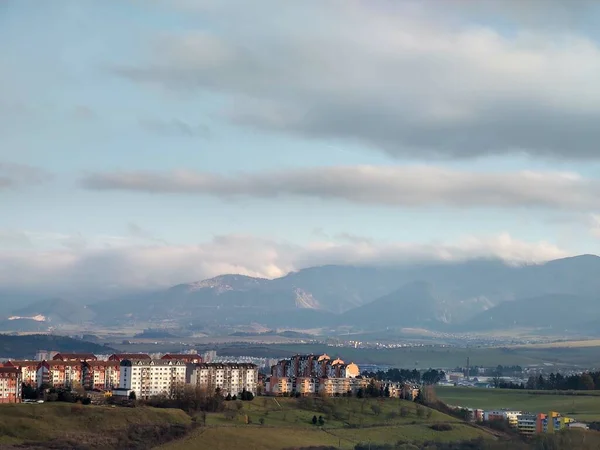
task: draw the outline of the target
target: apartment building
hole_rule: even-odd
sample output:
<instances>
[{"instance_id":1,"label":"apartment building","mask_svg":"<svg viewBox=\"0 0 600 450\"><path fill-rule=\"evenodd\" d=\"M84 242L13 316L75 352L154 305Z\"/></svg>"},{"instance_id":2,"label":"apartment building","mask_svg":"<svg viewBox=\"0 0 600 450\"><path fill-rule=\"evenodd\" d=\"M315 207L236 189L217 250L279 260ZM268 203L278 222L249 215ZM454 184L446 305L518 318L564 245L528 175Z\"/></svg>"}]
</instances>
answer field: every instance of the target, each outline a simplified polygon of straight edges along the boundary
<instances>
[{"instance_id":1,"label":"apartment building","mask_svg":"<svg viewBox=\"0 0 600 450\"><path fill-rule=\"evenodd\" d=\"M223 396L238 395L244 391L248 391L256 395L257 391L258 373L258 367L253 364L221 363L200 363L198 364L187 364L187 374L186 381L190 384L205 389L210 393L215 392L218 388Z\"/></svg>"},{"instance_id":2,"label":"apartment building","mask_svg":"<svg viewBox=\"0 0 600 450\"><path fill-rule=\"evenodd\" d=\"M500 410L495 410L485 411L482 419L489 422L499 420L506 421L511 427L516 428L518 427L518 420L521 415L521 411L507 410L504 409Z\"/></svg>"},{"instance_id":3,"label":"apartment building","mask_svg":"<svg viewBox=\"0 0 600 450\"><path fill-rule=\"evenodd\" d=\"M14 367L20 370L21 374L21 380L24 384L33 386L37 386L37 374L39 363L38 361L22 360L14 360L8 361L5 365L5 367Z\"/></svg>"},{"instance_id":4,"label":"apartment building","mask_svg":"<svg viewBox=\"0 0 600 450\"><path fill-rule=\"evenodd\" d=\"M119 386L120 376L120 361L112 360L107 361L88 361L83 363L83 385L85 389L92 390L111 390Z\"/></svg>"},{"instance_id":5,"label":"apartment building","mask_svg":"<svg viewBox=\"0 0 600 450\"><path fill-rule=\"evenodd\" d=\"M57 388L72 388L79 385L83 387L83 362L74 360L54 360L50 361L43 361L38 365L37 374L37 384L39 388L43 384L48 384Z\"/></svg>"},{"instance_id":6,"label":"apartment building","mask_svg":"<svg viewBox=\"0 0 600 450\"><path fill-rule=\"evenodd\" d=\"M113 354L108 357L108 361L115 361L120 362L124 360L150 360L151 358L148 354L142 353L120 353L118 354Z\"/></svg>"},{"instance_id":7,"label":"apartment building","mask_svg":"<svg viewBox=\"0 0 600 450\"><path fill-rule=\"evenodd\" d=\"M128 396L131 392L135 392L136 398L141 399L147 399L153 396L162 395L171 396L175 390L180 388L186 383L186 363L180 360L173 360L153 359L151 360L124 360L120 362L119 387L113 390L114 395Z\"/></svg>"},{"instance_id":8,"label":"apartment building","mask_svg":"<svg viewBox=\"0 0 600 450\"><path fill-rule=\"evenodd\" d=\"M95 361L99 359L93 354L89 353L56 353L52 359L54 361L63 361L76 362Z\"/></svg>"},{"instance_id":9,"label":"apartment building","mask_svg":"<svg viewBox=\"0 0 600 450\"><path fill-rule=\"evenodd\" d=\"M271 376L279 378L283 377L298 378L296 377L313 378L320 378L324 377L337 378L353 378L360 375L359 367L355 363L346 364L340 358L333 360L326 354L318 356L314 355L296 355L288 359L281 360L275 365L271 367Z\"/></svg>"},{"instance_id":10,"label":"apartment building","mask_svg":"<svg viewBox=\"0 0 600 450\"><path fill-rule=\"evenodd\" d=\"M356 393L362 387L366 387L366 381L360 378L360 371L358 366L353 363L347 364L339 358L333 360L326 354L321 355L298 355L280 361L271 367L271 375L268 379L266 392L272 395L298 394L303 395L315 394L334 395L342 395L348 392Z\"/></svg>"},{"instance_id":11,"label":"apartment building","mask_svg":"<svg viewBox=\"0 0 600 450\"><path fill-rule=\"evenodd\" d=\"M197 354L187 354L166 354L161 357L161 359L166 360L179 360L189 364L198 364L203 362L202 357Z\"/></svg>"},{"instance_id":12,"label":"apartment building","mask_svg":"<svg viewBox=\"0 0 600 450\"><path fill-rule=\"evenodd\" d=\"M0 367L0 403L21 403L21 389L22 385L21 372L18 368L10 366Z\"/></svg>"}]
</instances>

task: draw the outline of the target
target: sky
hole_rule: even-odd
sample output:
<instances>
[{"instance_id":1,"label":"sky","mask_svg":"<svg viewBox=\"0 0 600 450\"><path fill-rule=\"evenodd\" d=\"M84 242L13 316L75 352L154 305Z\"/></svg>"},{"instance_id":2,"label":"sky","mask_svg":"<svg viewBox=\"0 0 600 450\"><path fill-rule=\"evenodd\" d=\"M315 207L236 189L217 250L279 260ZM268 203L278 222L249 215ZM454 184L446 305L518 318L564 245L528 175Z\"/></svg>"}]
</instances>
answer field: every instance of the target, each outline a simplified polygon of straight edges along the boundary
<instances>
[{"instance_id":1,"label":"sky","mask_svg":"<svg viewBox=\"0 0 600 450\"><path fill-rule=\"evenodd\" d=\"M157 288L232 272L274 278L305 267L326 264L388 264L418 261L459 261L474 258L500 258L511 263L536 263L572 255L600 252L600 5L596 1L346 0L237 1L233 0L5 0L0 3L0 289L42 288L53 292L118 291L126 289Z\"/></svg>"}]
</instances>

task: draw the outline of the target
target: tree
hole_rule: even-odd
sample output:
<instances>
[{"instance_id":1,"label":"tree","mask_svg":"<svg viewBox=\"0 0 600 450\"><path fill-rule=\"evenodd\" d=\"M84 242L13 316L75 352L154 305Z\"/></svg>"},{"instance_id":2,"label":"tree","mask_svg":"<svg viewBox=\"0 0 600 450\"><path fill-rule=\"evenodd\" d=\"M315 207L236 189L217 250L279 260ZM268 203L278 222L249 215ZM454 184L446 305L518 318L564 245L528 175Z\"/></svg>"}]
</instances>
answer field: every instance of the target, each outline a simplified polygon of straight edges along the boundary
<instances>
[{"instance_id":1,"label":"tree","mask_svg":"<svg viewBox=\"0 0 600 450\"><path fill-rule=\"evenodd\" d=\"M364 392L362 388L360 388L357 390L356 397L359 398L363 398L364 396Z\"/></svg>"},{"instance_id":2,"label":"tree","mask_svg":"<svg viewBox=\"0 0 600 450\"><path fill-rule=\"evenodd\" d=\"M384 390L384 394L383 396L387 398L391 397L390 396L390 392L389 385L386 385Z\"/></svg>"},{"instance_id":3,"label":"tree","mask_svg":"<svg viewBox=\"0 0 600 450\"><path fill-rule=\"evenodd\" d=\"M318 420L319 426L323 426L325 423L324 418L321 416L319 416Z\"/></svg>"},{"instance_id":4,"label":"tree","mask_svg":"<svg viewBox=\"0 0 600 450\"><path fill-rule=\"evenodd\" d=\"M128 396L129 400L135 401L136 399L136 393L135 391L131 391Z\"/></svg>"},{"instance_id":5,"label":"tree","mask_svg":"<svg viewBox=\"0 0 600 450\"><path fill-rule=\"evenodd\" d=\"M314 415L312 419L312 424L315 425L316 425L318 420L316 415Z\"/></svg>"},{"instance_id":6,"label":"tree","mask_svg":"<svg viewBox=\"0 0 600 450\"><path fill-rule=\"evenodd\" d=\"M259 420L260 425L264 425L265 421L264 417L261 417Z\"/></svg>"},{"instance_id":7,"label":"tree","mask_svg":"<svg viewBox=\"0 0 600 450\"><path fill-rule=\"evenodd\" d=\"M582 390L593 390L595 389L595 385L593 380L590 374L589 373L585 373L581 375L580 380L580 387L578 387Z\"/></svg>"},{"instance_id":8,"label":"tree","mask_svg":"<svg viewBox=\"0 0 600 450\"><path fill-rule=\"evenodd\" d=\"M231 401L232 399L232 397L230 393L229 392L225 398L226 401Z\"/></svg>"}]
</instances>

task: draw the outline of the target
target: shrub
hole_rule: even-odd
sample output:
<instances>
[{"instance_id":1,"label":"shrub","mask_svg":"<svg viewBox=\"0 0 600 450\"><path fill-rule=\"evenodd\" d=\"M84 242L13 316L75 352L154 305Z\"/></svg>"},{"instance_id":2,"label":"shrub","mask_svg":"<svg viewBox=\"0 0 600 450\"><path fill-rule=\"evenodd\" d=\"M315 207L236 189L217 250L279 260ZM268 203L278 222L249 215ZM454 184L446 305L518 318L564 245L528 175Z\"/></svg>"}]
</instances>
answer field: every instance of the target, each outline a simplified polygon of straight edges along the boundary
<instances>
[{"instance_id":1,"label":"shrub","mask_svg":"<svg viewBox=\"0 0 600 450\"><path fill-rule=\"evenodd\" d=\"M434 424L430 426L431 429L435 431L439 431L442 432L446 431L450 431L453 429L451 425L443 423L439 424Z\"/></svg>"}]
</instances>

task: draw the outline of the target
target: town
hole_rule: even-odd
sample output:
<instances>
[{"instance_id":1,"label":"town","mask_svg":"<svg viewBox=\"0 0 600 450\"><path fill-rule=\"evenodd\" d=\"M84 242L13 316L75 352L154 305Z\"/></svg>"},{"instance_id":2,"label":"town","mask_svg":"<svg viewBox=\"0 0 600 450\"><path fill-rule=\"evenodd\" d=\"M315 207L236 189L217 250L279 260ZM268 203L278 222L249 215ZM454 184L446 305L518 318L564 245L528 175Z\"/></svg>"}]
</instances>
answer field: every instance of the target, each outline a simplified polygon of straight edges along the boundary
<instances>
[{"instance_id":1,"label":"town","mask_svg":"<svg viewBox=\"0 0 600 450\"><path fill-rule=\"evenodd\" d=\"M268 368L247 362L214 362L217 358L216 352L152 355L141 353L118 353L107 355L96 355L89 353L68 353L39 351L36 357L40 360L7 360L0 365L0 403L44 402L45 394L51 390L84 391L86 397L116 401L149 400L161 396L168 398L175 396L186 386L232 399L260 396L287 397L323 396L328 397L387 397L419 402L426 401L433 386L471 386L474 390L479 386L492 387L460 372L445 372L432 370L422 374L416 371L392 369L375 372L362 371L357 364L326 355L300 355L278 360ZM525 435L552 433L569 428L589 428L585 424L554 411L534 412L498 408L487 410L457 405L444 405L454 414L466 421L476 423L503 424Z\"/></svg>"}]
</instances>

